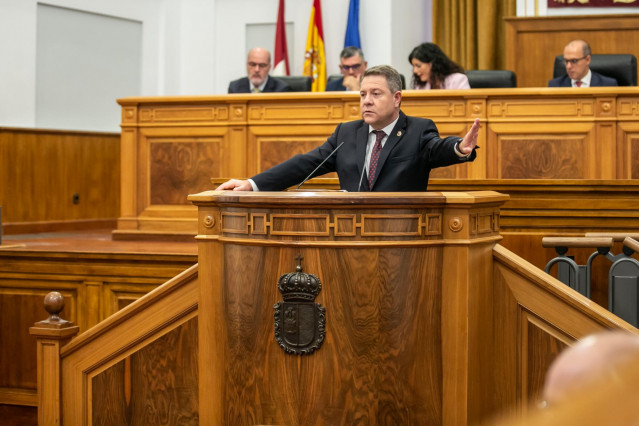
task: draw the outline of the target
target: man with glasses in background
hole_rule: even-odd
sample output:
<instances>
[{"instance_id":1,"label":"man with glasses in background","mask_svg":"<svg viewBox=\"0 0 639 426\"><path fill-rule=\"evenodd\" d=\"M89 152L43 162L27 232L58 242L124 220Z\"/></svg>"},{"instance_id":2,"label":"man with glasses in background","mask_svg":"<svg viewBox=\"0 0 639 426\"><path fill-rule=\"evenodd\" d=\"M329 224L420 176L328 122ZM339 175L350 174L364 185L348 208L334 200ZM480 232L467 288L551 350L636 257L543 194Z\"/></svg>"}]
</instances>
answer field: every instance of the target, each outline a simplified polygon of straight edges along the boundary
<instances>
[{"instance_id":1,"label":"man with glasses in background","mask_svg":"<svg viewBox=\"0 0 639 426\"><path fill-rule=\"evenodd\" d=\"M261 47L257 47L250 50L247 59L247 76L233 81L229 84L228 93L250 93L273 92L289 92L290 88L287 84L278 79L269 77L269 72L271 68L271 56L269 51Z\"/></svg>"},{"instance_id":2,"label":"man with glasses in background","mask_svg":"<svg viewBox=\"0 0 639 426\"><path fill-rule=\"evenodd\" d=\"M362 50L356 47L350 46L345 48L344 48L340 54L340 69L343 76L342 78L330 81L326 85L326 91L360 91L360 78L361 76L367 68L367 63L364 58Z\"/></svg>"},{"instance_id":3,"label":"man with glasses in background","mask_svg":"<svg viewBox=\"0 0 639 426\"><path fill-rule=\"evenodd\" d=\"M591 50L589 44L583 40L572 40L565 48L563 54L567 75L553 79L548 82L548 87L586 87L609 86L618 86L617 81L613 78L607 77L590 70L589 66L591 61Z\"/></svg>"}]
</instances>

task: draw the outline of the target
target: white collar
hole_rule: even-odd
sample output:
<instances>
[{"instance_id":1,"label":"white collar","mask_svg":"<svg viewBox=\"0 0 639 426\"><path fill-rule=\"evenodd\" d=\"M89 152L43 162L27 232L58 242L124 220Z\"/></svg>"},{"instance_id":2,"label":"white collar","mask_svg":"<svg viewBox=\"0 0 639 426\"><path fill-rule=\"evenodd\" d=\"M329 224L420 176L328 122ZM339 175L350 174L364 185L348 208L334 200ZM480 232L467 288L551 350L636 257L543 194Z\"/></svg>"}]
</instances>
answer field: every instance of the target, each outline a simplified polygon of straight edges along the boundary
<instances>
[{"instance_id":1,"label":"white collar","mask_svg":"<svg viewBox=\"0 0 639 426\"><path fill-rule=\"evenodd\" d=\"M266 85L268 81L269 77L268 74L267 76L263 83L259 86L258 87L260 92L263 92ZM250 91L253 92L253 90L256 86L249 80L250 86Z\"/></svg>"},{"instance_id":2,"label":"white collar","mask_svg":"<svg viewBox=\"0 0 639 426\"><path fill-rule=\"evenodd\" d=\"M591 83L592 73L590 69L589 68L588 72L582 79L578 80L572 80L571 78L571 83L572 87L573 87L577 86L575 85L576 81L581 81L582 83L582 87L591 87Z\"/></svg>"},{"instance_id":3,"label":"white collar","mask_svg":"<svg viewBox=\"0 0 639 426\"><path fill-rule=\"evenodd\" d=\"M382 129L381 129L387 136L390 135L397 122L399 118L399 114L398 113L398 117L392 122L388 125ZM369 134L375 130L370 124L369 126Z\"/></svg>"}]
</instances>

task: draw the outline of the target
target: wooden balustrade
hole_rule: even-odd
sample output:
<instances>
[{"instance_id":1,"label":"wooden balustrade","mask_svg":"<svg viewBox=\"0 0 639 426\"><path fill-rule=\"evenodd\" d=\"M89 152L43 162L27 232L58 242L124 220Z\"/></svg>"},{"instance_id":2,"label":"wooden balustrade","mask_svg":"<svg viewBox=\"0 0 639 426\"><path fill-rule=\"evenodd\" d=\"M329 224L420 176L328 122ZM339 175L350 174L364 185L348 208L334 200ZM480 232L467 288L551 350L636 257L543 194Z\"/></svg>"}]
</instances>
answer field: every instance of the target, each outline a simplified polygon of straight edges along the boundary
<instances>
[{"instance_id":1,"label":"wooden balustrade","mask_svg":"<svg viewBox=\"0 0 639 426\"><path fill-rule=\"evenodd\" d=\"M38 364L39 426L58 425L185 424L198 424L197 376L197 315L198 293L197 264L188 269L86 332L64 345L59 339L68 338L77 331L77 327L59 326L38 323L29 330L37 338L39 351Z\"/></svg>"}]
</instances>

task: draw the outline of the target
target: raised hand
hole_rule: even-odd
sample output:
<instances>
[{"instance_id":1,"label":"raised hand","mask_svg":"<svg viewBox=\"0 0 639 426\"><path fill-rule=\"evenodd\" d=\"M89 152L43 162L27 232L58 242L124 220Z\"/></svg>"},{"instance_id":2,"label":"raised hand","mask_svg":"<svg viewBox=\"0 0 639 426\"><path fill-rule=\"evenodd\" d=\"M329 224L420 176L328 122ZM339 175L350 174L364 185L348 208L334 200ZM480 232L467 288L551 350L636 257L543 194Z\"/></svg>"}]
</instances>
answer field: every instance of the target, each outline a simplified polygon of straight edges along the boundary
<instances>
[{"instance_id":1,"label":"raised hand","mask_svg":"<svg viewBox=\"0 0 639 426\"><path fill-rule=\"evenodd\" d=\"M471 128L465 136L462 142L459 143L459 149L461 153L467 155L471 154L477 145L478 133L480 125L480 120L478 117L473 124Z\"/></svg>"}]
</instances>

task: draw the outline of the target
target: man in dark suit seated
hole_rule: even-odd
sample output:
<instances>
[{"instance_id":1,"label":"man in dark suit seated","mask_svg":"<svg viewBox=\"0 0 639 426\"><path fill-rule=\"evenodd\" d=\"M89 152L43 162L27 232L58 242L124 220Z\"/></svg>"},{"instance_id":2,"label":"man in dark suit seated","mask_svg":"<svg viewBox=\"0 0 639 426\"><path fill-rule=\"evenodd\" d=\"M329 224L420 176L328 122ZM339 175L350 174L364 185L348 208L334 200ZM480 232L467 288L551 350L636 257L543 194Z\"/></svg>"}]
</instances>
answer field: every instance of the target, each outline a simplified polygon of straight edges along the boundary
<instances>
[{"instance_id":1,"label":"man in dark suit seated","mask_svg":"<svg viewBox=\"0 0 639 426\"><path fill-rule=\"evenodd\" d=\"M474 161L480 119L476 120L464 138L456 137L440 138L435 124L429 119L406 116L400 109L402 97L400 75L394 68L384 65L370 68L363 74L360 91L360 104L362 119L340 124L324 144L309 152L297 155L247 180L230 180L220 185L216 190L244 190L279 191L300 183L306 178L332 172L337 172L341 189L352 192L365 191L426 191L430 170L434 168Z\"/></svg>"},{"instance_id":2,"label":"man in dark suit seated","mask_svg":"<svg viewBox=\"0 0 639 426\"><path fill-rule=\"evenodd\" d=\"M591 61L591 50L589 44L583 40L573 40L565 47L563 55L567 74L561 77L554 78L548 82L548 87L586 87L609 86L618 86L617 81L613 78L607 77L590 70L589 66Z\"/></svg>"},{"instance_id":3,"label":"man in dark suit seated","mask_svg":"<svg viewBox=\"0 0 639 426\"><path fill-rule=\"evenodd\" d=\"M271 58L269 50L259 47L250 50L247 59L247 73L248 77L244 77L233 81L229 84L228 93L249 93L272 92L286 92L290 91L290 87L285 83L269 76L269 72L271 68Z\"/></svg>"},{"instance_id":4,"label":"man in dark suit seated","mask_svg":"<svg viewBox=\"0 0 639 426\"><path fill-rule=\"evenodd\" d=\"M360 85L360 78L366 69L367 65L362 50L356 47L351 46L344 48L340 54L340 70L343 75L342 78L328 82L325 91L359 91Z\"/></svg>"}]
</instances>

